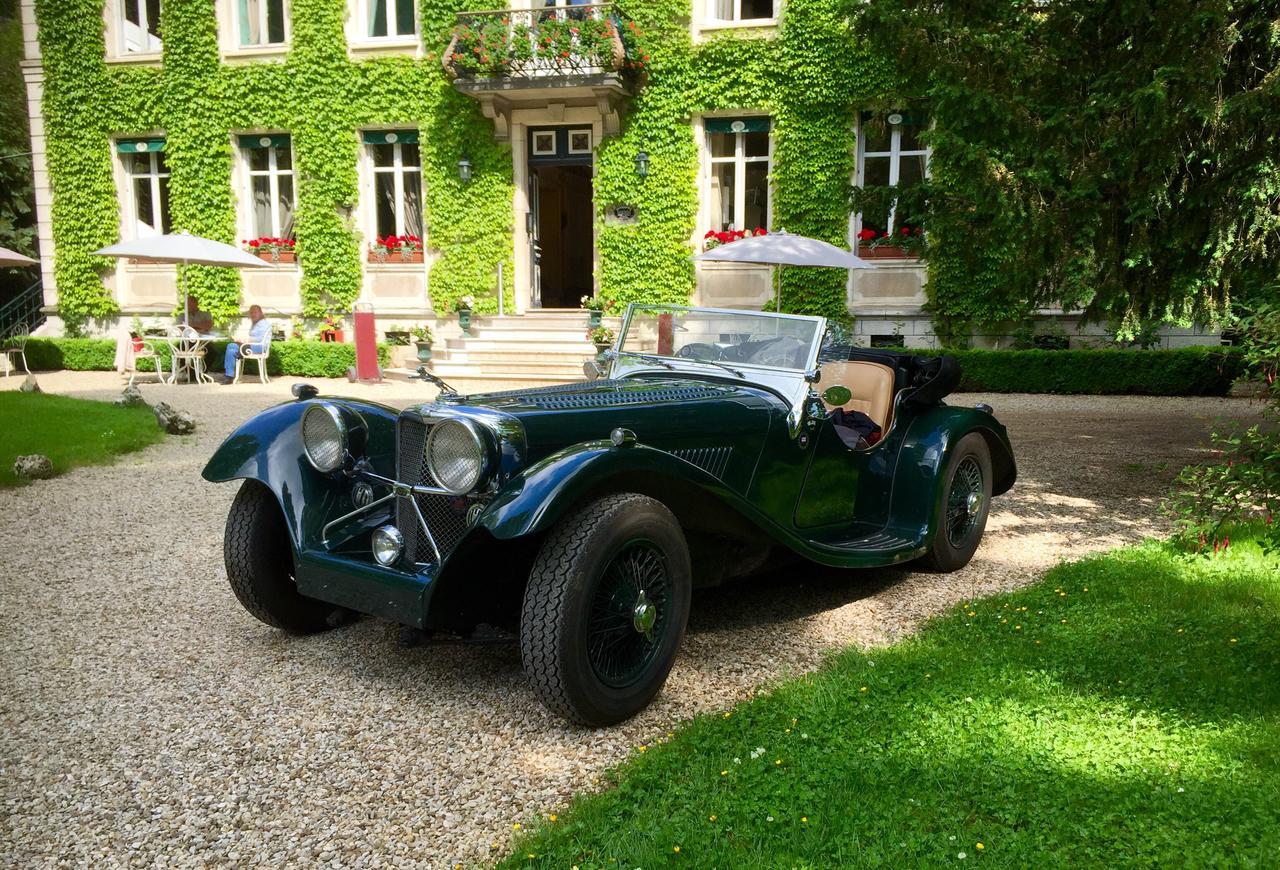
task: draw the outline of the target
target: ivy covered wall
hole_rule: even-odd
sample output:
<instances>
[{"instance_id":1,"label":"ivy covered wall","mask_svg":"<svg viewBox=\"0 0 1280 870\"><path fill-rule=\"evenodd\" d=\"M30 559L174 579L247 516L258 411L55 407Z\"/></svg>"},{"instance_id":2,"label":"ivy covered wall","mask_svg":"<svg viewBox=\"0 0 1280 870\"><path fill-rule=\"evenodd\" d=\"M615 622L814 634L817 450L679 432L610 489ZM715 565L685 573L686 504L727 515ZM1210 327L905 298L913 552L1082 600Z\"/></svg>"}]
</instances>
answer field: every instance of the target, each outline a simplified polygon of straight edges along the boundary
<instances>
[{"instance_id":1,"label":"ivy covered wall","mask_svg":"<svg viewBox=\"0 0 1280 870\"><path fill-rule=\"evenodd\" d=\"M481 311L494 308L494 270L501 260L512 275L512 167L510 146L498 143L474 101L454 91L437 61L459 9L495 5L457 0L419 0L425 56L349 59L345 36L346 0L291 0L291 47L283 62L220 63L213 0L163 0L162 9L163 63L155 67L106 63L101 0L35 0L46 76L44 100L60 312L70 324L116 311L101 277L116 265L90 253L117 240L120 208L113 178L111 137L163 132L171 175L172 226L236 243L235 198L231 187L232 133L243 130L280 130L292 134L298 181L296 230L304 315L348 310L360 292L363 240L356 225L358 129L383 125L416 125L421 131L427 243L441 253L429 275L435 310L447 310L458 296L473 294ZM599 144L595 185L597 205L635 203L640 220L630 225L599 225L600 286L605 295L623 301L686 301L694 287L691 244L698 210L697 153L690 120L701 112L738 109L766 111L774 117L773 227L846 244L849 188L854 158L854 108L889 103L888 66L860 53L839 0L790 0L777 33L735 30L695 45L690 30L691 0L620 0L619 5L637 26L639 49L648 55L647 78L624 113L622 133ZM784 309L846 317L844 272L791 271L781 283ZM190 290L216 318L230 318L241 308L239 276L233 270L190 269ZM465 152L475 168L472 182L463 185L455 166ZM643 149L651 158L648 178L636 176L633 157Z\"/></svg>"}]
</instances>

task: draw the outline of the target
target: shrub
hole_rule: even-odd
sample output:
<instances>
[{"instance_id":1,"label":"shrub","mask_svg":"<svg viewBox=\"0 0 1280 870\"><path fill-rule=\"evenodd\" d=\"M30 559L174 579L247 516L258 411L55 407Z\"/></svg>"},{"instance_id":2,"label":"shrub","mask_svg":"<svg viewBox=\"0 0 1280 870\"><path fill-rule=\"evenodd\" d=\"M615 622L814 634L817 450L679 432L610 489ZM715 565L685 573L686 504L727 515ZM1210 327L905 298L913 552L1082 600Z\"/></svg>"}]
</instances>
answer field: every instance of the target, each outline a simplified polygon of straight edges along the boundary
<instances>
[{"instance_id":1,"label":"shrub","mask_svg":"<svg viewBox=\"0 0 1280 870\"><path fill-rule=\"evenodd\" d=\"M1247 374L1262 381L1268 423L1233 432L1215 429L1211 436L1216 463L1184 467L1178 477L1173 490L1163 506L1166 513L1173 517L1180 542L1198 551L1229 547L1228 527L1260 518L1265 524L1265 541L1268 547L1280 549L1280 525L1274 521L1280 512L1280 379L1280 305L1262 304L1249 311L1239 322L1243 345L1243 361Z\"/></svg>"},{"instance_id":2,"label":"shrub","mask_svg":"<svg viewBox=\"0 0 1280 870\"><path fill-rule=\"evenodd\" d=\"M353 344L345 344L299 341L272 342L267 371L273 375L338 378L345 376L347 369L355 365L355 349ZM59 338L31 338L26 347L28 364L34 370L45 370L108 371L113 369L116 345L115 339ZM212 371L220 370L228 341L212 341L208 346L208 368ZM389 358L387 347L380 344L378 351L380 364L387 366ZM168 349L162 342L156 346L164 365L168 366ZM138 360L139 371L155 371L151 359Z\"/></svg>"},{"instance_id":3,"label":"shrub","mask_svg":"<svg viewBox=\"0 0 1280 870\"><path fill-rule=\"evenodd\" d=\"M1192 347L1183 349L1138 351L1122 350L979 350L947 349L960 363L964 374L959 389L963 391L1080 394L1209 395L1226 395L1233 383L1244 371L1244 357L1238 349L1218 347Z\"/></svg>"}]
</instances>

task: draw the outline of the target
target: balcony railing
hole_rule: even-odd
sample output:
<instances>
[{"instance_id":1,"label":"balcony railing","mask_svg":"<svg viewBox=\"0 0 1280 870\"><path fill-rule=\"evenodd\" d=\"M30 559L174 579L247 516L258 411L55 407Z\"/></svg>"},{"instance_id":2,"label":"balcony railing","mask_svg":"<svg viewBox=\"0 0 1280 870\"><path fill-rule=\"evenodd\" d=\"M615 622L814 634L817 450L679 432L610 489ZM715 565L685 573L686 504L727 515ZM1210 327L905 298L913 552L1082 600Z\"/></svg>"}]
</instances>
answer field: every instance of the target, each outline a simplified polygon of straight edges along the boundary
<instances>
[{"instance_id":1,"label":"balcony railing","mask_svg":"<svg viewBox=\"0 0 1280 870\"><path fill-rule=\"evenodd\" d=\"M638 74L644 65L634 46L634 25L620 14L613 3L530 9L459 13L451 41L442 59L447 72L454 78L473 79L496 78L531 80L598 75L604 73Z\"/></svg>"}]
</instances>

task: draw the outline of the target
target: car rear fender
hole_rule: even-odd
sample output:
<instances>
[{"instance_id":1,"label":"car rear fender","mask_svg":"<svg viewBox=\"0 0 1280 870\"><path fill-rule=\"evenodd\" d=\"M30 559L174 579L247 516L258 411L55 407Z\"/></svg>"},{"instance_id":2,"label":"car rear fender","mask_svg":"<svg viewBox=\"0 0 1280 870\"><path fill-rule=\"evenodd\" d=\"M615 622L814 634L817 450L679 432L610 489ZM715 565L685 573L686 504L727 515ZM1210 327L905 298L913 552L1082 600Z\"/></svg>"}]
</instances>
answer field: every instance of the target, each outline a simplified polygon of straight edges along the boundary
<instances>
[{"instance_id":1,"label":"car rear fender","mask_svg":"<svg viewBox=\"0 0 1280 870\"><path fill-rule=\"evenodd\" d=\"M317 546L324 524L354 509L350 496L352 482L343 474L320 474L310 464L303 449L300 423L303 412L312 404L331 403L359 416L367 426L367 437L361 454L367 456L377 473L394 478L397 413L392 409L374 403L345 399L318 398L281 404L265 410L249 419L224 440L203 468L202 477L211 482L254 480L261 482L277 496L296 550Z\"/></svg>"},{"instance_id":2,"label":"car rear fender","mask_svg":"<svg viewBox=\"0 0 1280 870\"><path fill-rule=\"evenodd\" d=\"M899 455L892 489L890 526L913 538L930 541L937 525L942 472L956 444L968 434L976 432L983 436L990 451L993 477L992 496L1006 493L1016 481L1016 465L1006 429L990 414L978 409L940 405L912 420Z\"/></svg>"}]
</instances>

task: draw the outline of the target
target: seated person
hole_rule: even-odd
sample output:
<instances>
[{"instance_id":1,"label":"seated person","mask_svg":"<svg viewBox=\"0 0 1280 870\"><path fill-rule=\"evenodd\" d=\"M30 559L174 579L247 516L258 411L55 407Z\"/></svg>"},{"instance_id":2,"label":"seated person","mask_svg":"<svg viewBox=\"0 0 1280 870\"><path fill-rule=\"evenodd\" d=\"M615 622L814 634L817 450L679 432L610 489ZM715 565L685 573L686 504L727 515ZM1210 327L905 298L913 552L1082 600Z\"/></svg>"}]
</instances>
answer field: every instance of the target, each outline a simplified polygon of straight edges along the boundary
<instances>
[{"instance_id":1,"label":"seated person","mask_svg":"<svg viewBox=\"0 0 1280 870\"><path fill-rule=\"evenodd\" d=\"M186 302L186 311L184 321L184 325L188 326L201 334L206 334L212 331L214 325L212 317L209 313L199 309L199 303L196 297L188 296Z\"/></svg>"},{"instance_id":2,"label":"seated person","mask_svg":"<svg viewBox=\"0 0 1280 870\"><path fill-rule=\"evenodd\" d=\"M224 362L225 377L222 382L224 386L232 383L235 377L236 363L241 354L242 347L247 347L250 352L257 353L262 353L266 347L271 335L271 324L265 317L261 307L255 304L250 307L249 316L251 323L248 340L240 344L233 342L227 345Z\"/></svg>"}]
</instances>

